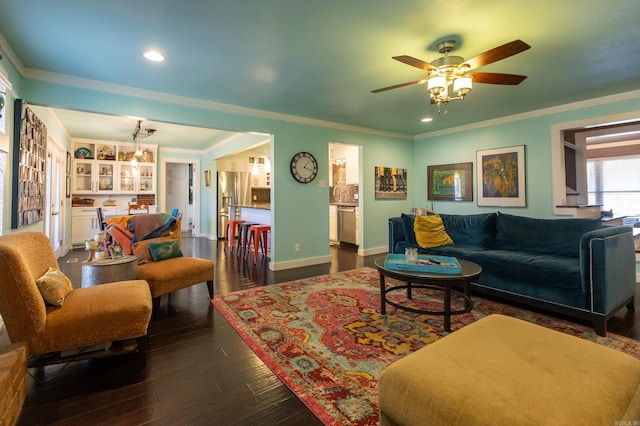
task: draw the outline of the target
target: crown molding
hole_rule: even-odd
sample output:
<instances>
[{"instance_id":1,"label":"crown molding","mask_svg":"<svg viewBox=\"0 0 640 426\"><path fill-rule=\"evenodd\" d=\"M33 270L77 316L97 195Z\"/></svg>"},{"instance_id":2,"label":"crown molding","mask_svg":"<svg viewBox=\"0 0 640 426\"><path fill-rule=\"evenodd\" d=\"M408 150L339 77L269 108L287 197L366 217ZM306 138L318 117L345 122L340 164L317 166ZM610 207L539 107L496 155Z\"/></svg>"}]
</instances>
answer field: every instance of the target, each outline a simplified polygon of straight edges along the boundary
<instances>
[{"instance_id":1,"label":"crown molding","mask_svg":"<svg viewBox=\"0 0 640 426\"><path fill-rule=\"evenodd\" d=\"M345 124L255 109L182 96L100 81L23 67L22 75L26 78L74 87L140 98L221 112L244 115L259 118L290 122L301 124L334 129L410 140L414 138L412 134L392 132Z\"/></svg>"},{"instance_id":2,"label":"crown molding","mask_svg":"<svg viewBox=\"0 0 640 426\"><path fill-rule=\"evenodd\" d=\"M517 121L549 115L602 105L629 100L640 98L640 90L611 95L555 106L497 118L441 130L415 135L414 140L422 139L471 130Z\"/></svg>"}]
</instances>

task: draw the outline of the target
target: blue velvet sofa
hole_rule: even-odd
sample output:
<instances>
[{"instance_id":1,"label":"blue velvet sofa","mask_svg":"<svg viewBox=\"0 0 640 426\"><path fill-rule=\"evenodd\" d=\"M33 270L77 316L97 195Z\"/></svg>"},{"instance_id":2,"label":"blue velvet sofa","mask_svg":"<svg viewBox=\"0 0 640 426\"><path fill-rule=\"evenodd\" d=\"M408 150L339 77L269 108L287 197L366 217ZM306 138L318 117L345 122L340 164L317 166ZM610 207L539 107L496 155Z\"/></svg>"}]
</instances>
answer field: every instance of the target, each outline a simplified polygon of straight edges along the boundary
<instances>
[{"instance_id":1,"label":"blue velvet sofa","mask_svg":"<svg viewBox=\"0 0 640 426\"><path fill-rule=\"evenodd\" d=\"M404 214L389 219L389 253L404 253L405 247L418 247L421 254L453 256L479 264L483 270L477 281L472 284L472 291L500 297L509 301L536 307L591 322L597 334L605 336L607 319L624 306L632 310L636 288L635 277L635 253L631 227L604 227L600 219L536 219L499 213L464 215L441 214L445 230L455 244L425 249L419 247L413 230L414 216Z\"/></svg>"}]
</instances>

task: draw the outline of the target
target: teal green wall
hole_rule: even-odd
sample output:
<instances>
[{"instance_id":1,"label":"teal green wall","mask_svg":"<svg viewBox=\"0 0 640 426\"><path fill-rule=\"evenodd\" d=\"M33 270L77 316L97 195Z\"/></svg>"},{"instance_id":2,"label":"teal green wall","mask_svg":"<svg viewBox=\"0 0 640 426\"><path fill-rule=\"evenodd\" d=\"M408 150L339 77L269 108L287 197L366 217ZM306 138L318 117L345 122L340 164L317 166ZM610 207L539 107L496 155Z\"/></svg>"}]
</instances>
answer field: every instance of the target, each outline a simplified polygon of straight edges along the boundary
<instances>
[{"instance_id":1,"label":"teal green wall","mask_svg":"<svg viewBox=\"0 0 640 426\"><path fill-rule=\"evenodd\" d=\"M272 192L273 236L272 261L277 263L327 257L329 253L329 217L328 142L351 143L362 147L360 198L363 207L361 243L364 250L384 248L387 244L387 218L411 209L415 179L411 166L413 162L413 141L405 138L366 133L355 130L343 130L218 111L215 104L206 103L196 106L186 103L173 103L56 84L27 79L23 81L22 97L31 103L103 113L139 116L154 120L236 131L247 131L273 135L272 152ZM374 200L374 166L407 167L409 175L409 198L405 200ZM308 151L315 155L320 165L320 174L311 184L295 183L289 172L289 161L297 151ZM210 201L212 188L201 187L202 208L200 232L212 235L214 210ZM218 153L214 151L201 156L201 170L208 168L212 160L221 156L224 148ZM297 254L294 249L295 243L299 243L303 249ZM320 187L320 181L325 181L325 187Z\"/></svg>"},{"instance_id":2,"label":"teal green wall","mask_svg":"<svg viewBox=\"0 0 640 426\"><path fill-rule=\"evenodd\" d=\"M387 246L387 218L426 205L426 165L465 162L474 162L474 202L434 202L435 210L448 213L467 213L498 210L496 208L477 208L475 199L475 150L521 145L526 145L526 170L527 208L499 209L528 216L547 217L552 215L550 143L550 126L559 123L624 112L640 110L640 99L580 109L500 124L486 125L482 123L474 129L418 138L415 142L407 138L349 128L339 129L325 127L320 123L302 124L265 117L220 111L216 104L175 98L173 103L162 100L142 98L122 93L111 93L27 79L15 84L19 97L31 103L103 113L138 116L154 120L235 131L254 132L271 135L273 239L272 260L276 265L329 256L328 178L329 162L328 143L333 142L353 144L361 148L360 202L361 206L361 250L378 251ZM408 168L408 200L375 200L374 195L374 170L376 166ZM288 169L291 156L300 151L310 151L320 162L319 176L310 184L300 184L293 180ZM213 187L204 187L203 180L200 188L201 202L200 233L215 236L215 193ZM198 155L184 154L188 158L200 161L200 172L210 168L215 177L215 159L234 151L243 149L243 142L236 142ZM303 249L297 254L293 248L297 242ZM181 157L170 153L171 158Z\"/></svg>"},{"instance_id":3,"label":"teal green wall","mask_svg":"<svg viewBox=\"0 0 640 426\"><path fill-rule=\"evenodd\" d=\"M416 206L425 206L427 202L427 166L431 165L468 162L473 162L474 202L465 202L433 201L434 210L444 213L473 213L493 211L507 211L512 214L534 217L553 218L551 148L551 125L632 111L637 111L640 119L640 97L636 99L562 112L482 127L436 136L419 138L415 144L415 168L419 174L415 202ZM477 207L476 151L481 150L507 147L525 144L527 205L525 208Z\"/></svg>"}]
</instances>

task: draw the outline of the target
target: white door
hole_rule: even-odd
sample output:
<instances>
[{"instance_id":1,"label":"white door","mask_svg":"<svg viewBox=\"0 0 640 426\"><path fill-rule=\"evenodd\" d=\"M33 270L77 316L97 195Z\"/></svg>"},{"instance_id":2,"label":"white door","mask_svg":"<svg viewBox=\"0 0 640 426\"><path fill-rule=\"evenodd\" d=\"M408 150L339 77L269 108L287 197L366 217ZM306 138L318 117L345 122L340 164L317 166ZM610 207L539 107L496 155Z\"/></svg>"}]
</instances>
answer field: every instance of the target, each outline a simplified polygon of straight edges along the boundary
<instances>
[{"instance_id":1,"label":"white door","mask_svg":"<svg viewBox=\"0 0 640 426\"><path fill-rule=\"evenodd\" d=\"M166 199L166 210L169 214L173 209L177 208L182 214L181 225L183 232L189 231L189 218L190 218L188 206L189 200L189 164L185 163L167 163L166 186L167 190Z\"/></svg>"},{"instance_id":2,"label":"white door","mask_svg":"<svg viewBox=\"0 0 640 426\"><path fill-rule=\"evenodd\" d=\"M57 258L62 257L64 253L62 225L62 221L64 216L64 207L63 202L64 186L66 182L65 175L65 160L66 152L62 149L51 139L49 139L47 149L47 205L45 231L52 245L52 247Z\"/></svg>"}]
</instances>

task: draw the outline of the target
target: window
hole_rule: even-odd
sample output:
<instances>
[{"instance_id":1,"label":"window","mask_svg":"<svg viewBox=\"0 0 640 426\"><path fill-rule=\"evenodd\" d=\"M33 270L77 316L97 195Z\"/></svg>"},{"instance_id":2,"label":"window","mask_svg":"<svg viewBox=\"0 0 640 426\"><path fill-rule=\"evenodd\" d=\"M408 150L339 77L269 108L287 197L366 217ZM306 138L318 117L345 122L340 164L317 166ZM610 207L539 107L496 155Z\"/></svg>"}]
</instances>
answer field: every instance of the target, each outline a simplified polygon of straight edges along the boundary
<instances>
[{"instance_id":1,"label":"window","mask_svg":"<svg viewBox=\"0 0 640 426\"><path fill-rule=\"evenodd\" d=\"M588 199L590 204L601 204L604 211L612 210L615 216L631 216L640 215L640 156L630 156L615 158L596 158L587 160Z\"/></svg>"}]
</instances>

